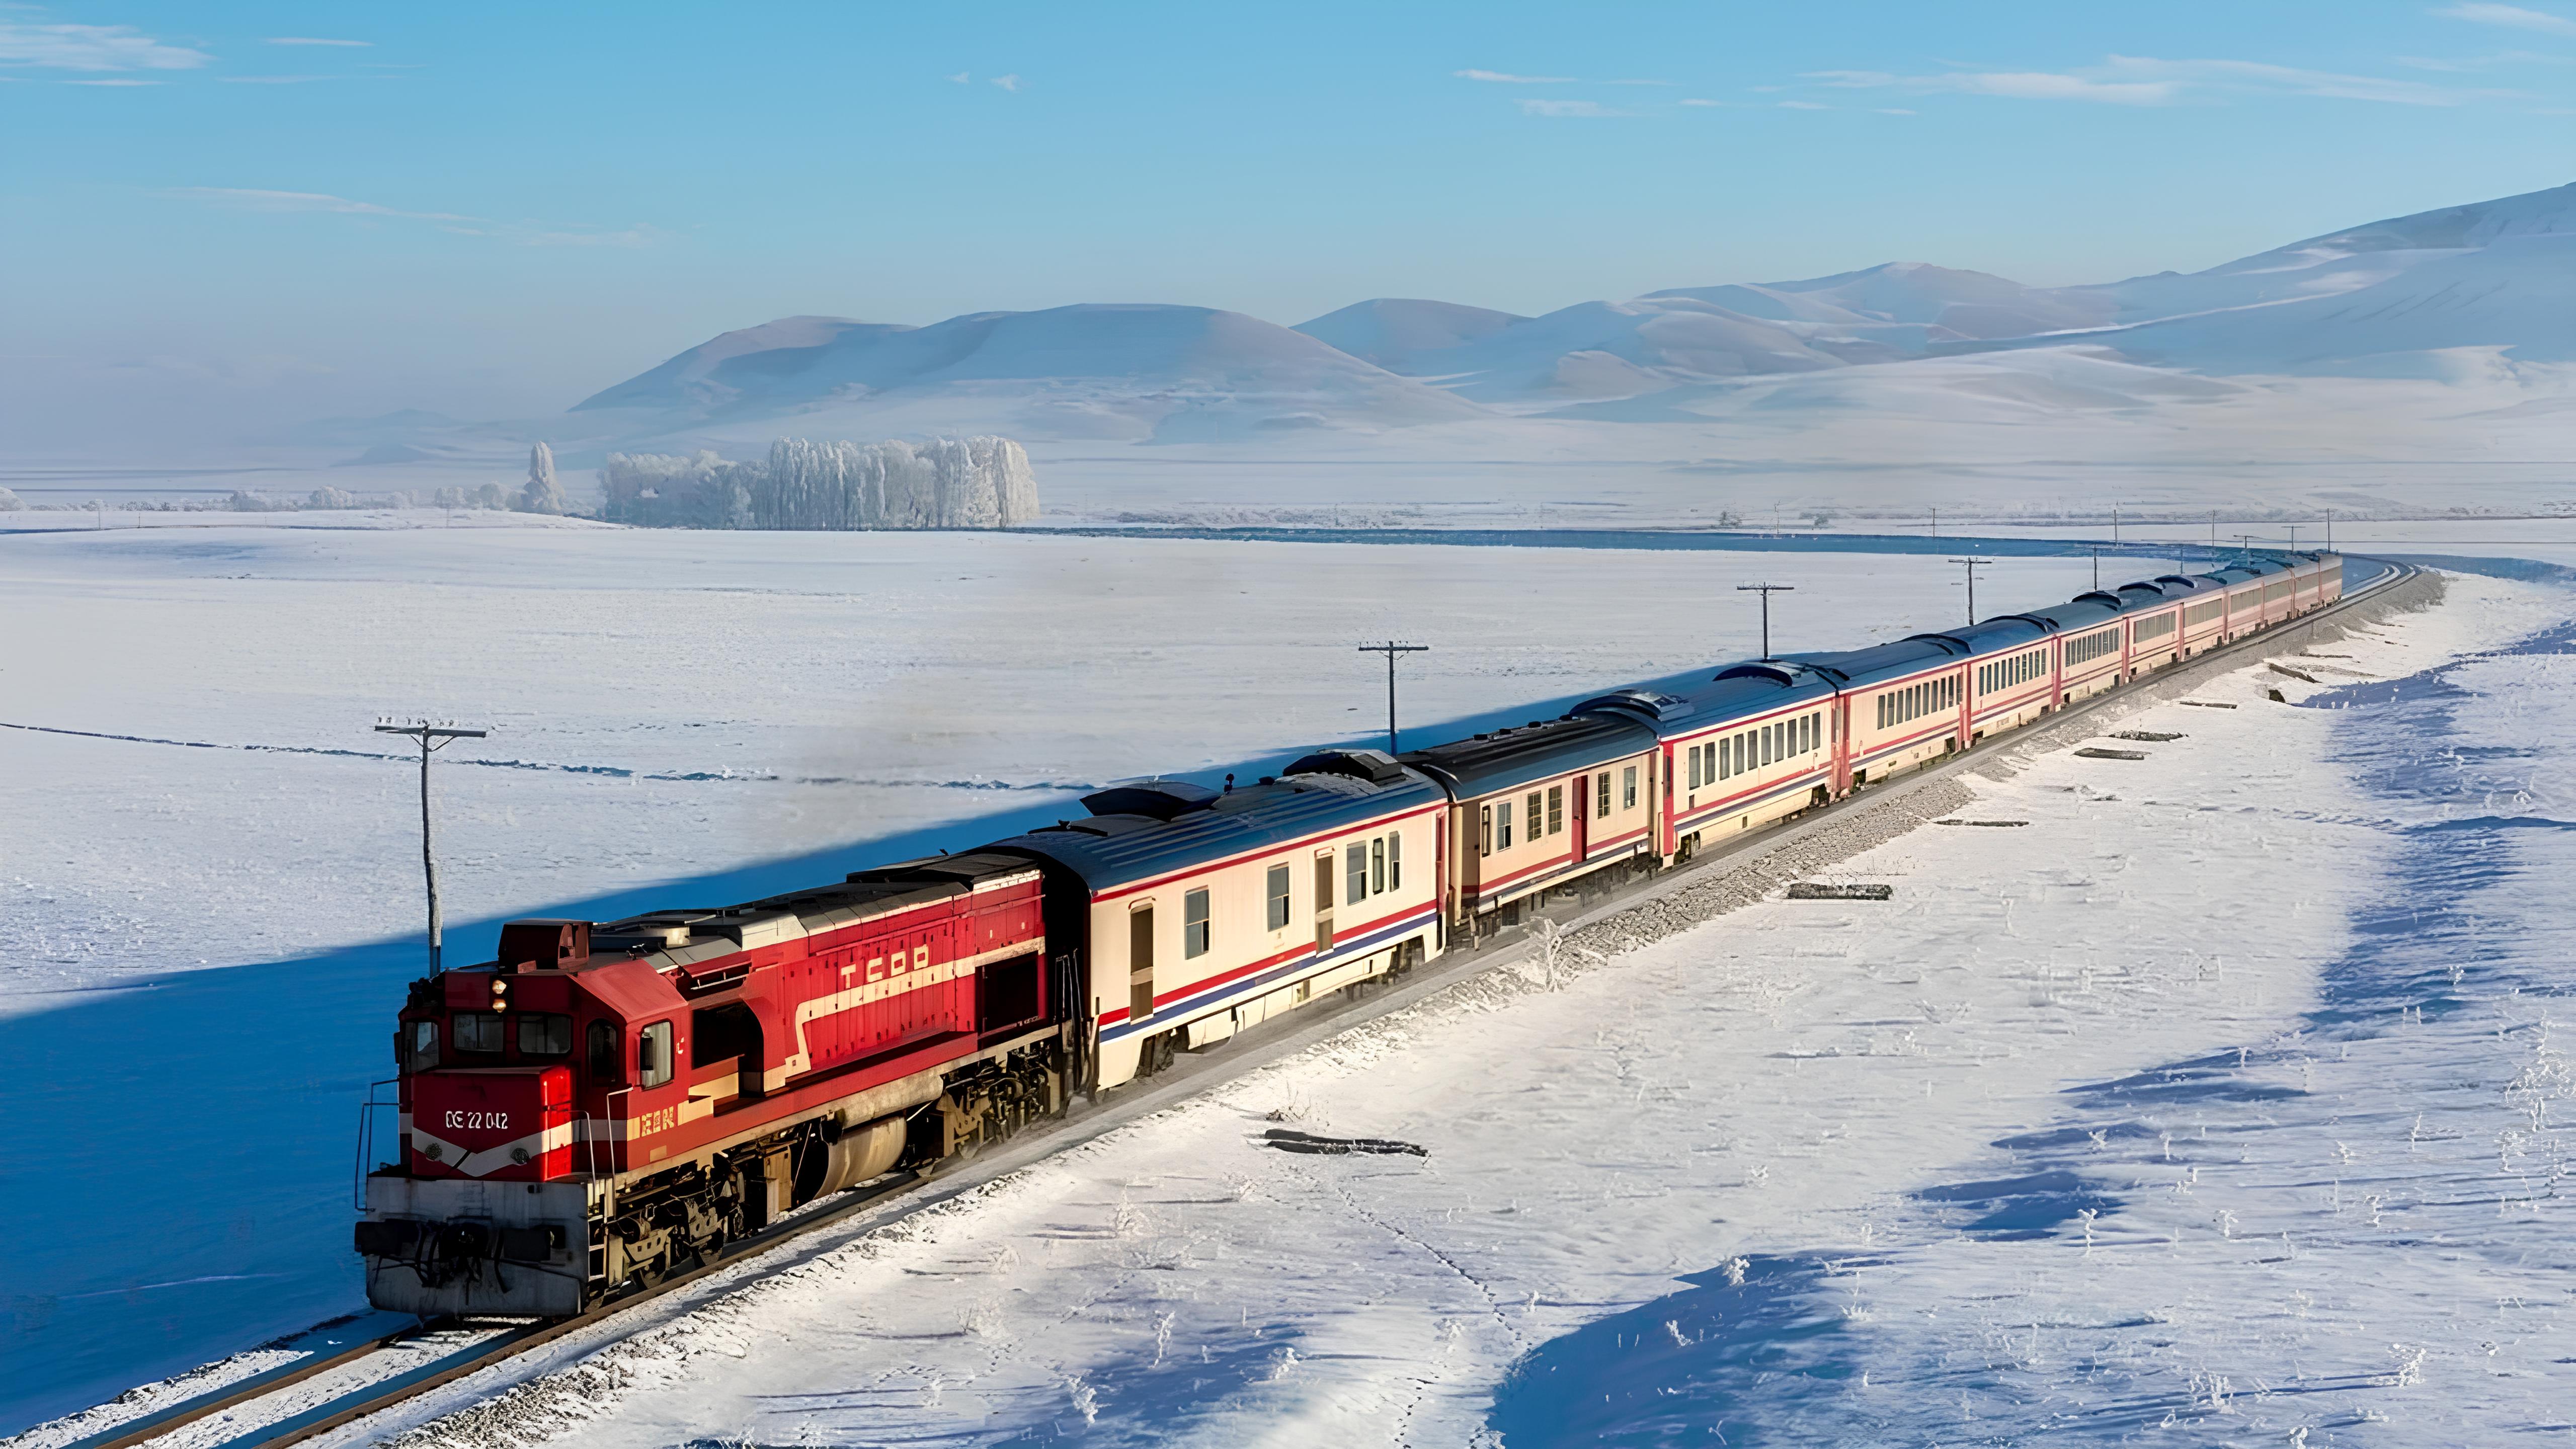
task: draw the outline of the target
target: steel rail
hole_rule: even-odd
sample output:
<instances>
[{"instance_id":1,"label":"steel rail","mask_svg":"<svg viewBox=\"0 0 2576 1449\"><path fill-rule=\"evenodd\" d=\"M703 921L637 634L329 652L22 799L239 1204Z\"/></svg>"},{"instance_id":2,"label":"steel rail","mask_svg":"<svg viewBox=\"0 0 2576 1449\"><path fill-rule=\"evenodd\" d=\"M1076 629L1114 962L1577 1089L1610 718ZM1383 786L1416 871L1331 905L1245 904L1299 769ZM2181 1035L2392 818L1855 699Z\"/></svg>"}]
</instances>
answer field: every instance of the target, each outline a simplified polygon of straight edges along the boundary
<instances>
[{"instance_id":1,"label":"steel rail","mask_svg":"<svg viewBox=\"0 0 2576 1449\"><path fill-rule=\"evenodd\" d=\"M1417 1001L1456 982L1509 963L1535 945L1526 934L1449 947L1435 960L1365 1000L1348 996L1236 1034L1258 1050L1184 1059L1106 1103L1078 1103L1059 1117L1030 1124L994 1162L983 1151L887 1177L726 1245L715 1258L571 1318L534 1324L214 1446L218 1449L285 1449L388 1409L569 1335L610 1320L744 1260L779 1248L927 1185L953 1189L927 1192L880 1228L967 1190L975 1182L947 1182L959 1168L985 1162L979 1181L1093 1138L1251 1070ZM2065 723L2134 697L2129 685L2178 680L2211 664L2261 652L2335 615L2370 602L2423 569L2391 560L2368 559L2384 571L2328 605L2211 648L2167 668L2051 711L2049 717L1908 770L1902 778L1855 789L1841 799L1798 813L1626 887L1561 923L1569 931L1607 920L1679 890L1723 863L1784 848L1848 812L1887 802ZM262 1376L70 1445L64 1449L131 1449L185 1425L454 1324L439 1319L319 1360Z\"/></svg>"}]
</instances>

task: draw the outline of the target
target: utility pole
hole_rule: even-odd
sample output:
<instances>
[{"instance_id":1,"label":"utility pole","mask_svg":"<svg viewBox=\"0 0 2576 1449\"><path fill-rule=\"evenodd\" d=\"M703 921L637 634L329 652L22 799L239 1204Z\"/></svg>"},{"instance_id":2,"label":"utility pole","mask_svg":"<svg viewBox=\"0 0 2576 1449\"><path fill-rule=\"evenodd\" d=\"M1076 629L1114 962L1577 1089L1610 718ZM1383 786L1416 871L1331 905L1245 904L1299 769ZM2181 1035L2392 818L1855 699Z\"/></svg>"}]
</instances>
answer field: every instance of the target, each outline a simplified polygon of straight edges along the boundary
<instances>
[{"instance_id":1,"label":"utility pole","mask_svg":"<svg viewBox=\"0 0 2576 1449\"><path fill-rule=\"evenodd\" d=\"M2112 508L2112 520L2114 535L2114 543L2116 547L2120 540L2120 517L2119 506L2115 503Z\"/></svg>"},{"instance_id":2,"label":"utility pole","mask_svg":"<svg viewBox=\"0 0 2576 1449\"><path fill-rule=\"evenodd\" d=\"M1772 657L1769 638L1768 619L1770 595L1775 592L1794 591L1794 586L1761 583L1749 585L1738 586L1738 591L1754 591L1760 593L1762 658L1767 660Z\"/></svg>"},{"instance_id":3,"label":"utility pole","mask_svg":"<svg viewBox=\"0 0 2576 1449\"><path fill-rule=\"evenodd\" d=\"M2288 530L2290 551L2297 552L2296 534L2298 530L2298 524L2287 525Z\"/></svg>"},{"instance_id":4,"label":"utility pole","mask_svg":"<svg viewBox=\"0 0 2576 1449\"><path fill-rule=\"evenodd\" d=\"M375 732L404 735L417 741L421 751L421 811L427 904L427 936L429 971L434 977L441 969L442 928L433 843L429 787L429 756L455 738L486 738L488 731L429 725L425 722L409 725L378 723Z\"/></svg>"},{"instance_id":5,"label":"utility pole","mask_svg":"<svg viewBox=\"0 0 2576 1449\"><path fill-rule=\"evenodd\" d=\"M2091 549L2092 577L2092 589L2097 592L2100 590L2099 565L2100 552L2098 547Z\"/></svg>"},{"instance_id":6,"label":"utility pole","mask_svg":"<svg viewBox=\"0 0 2576 1449\"><path fill-rule=\"evenodd\" d=\"M1967 623L1972 627L1976 622L1974 600L1974 580L1976 568L1991 566L1993 560L1973 558L1952 558L1949 562L1962 565L1966 568L1967 588Z\"/></svg>"},{"instance_id":7,"label":"utility pole","mask_svg":"<svg viewBox=\"0 0 2576 1449\"><path fill-rule=\"evenodd\" d=\"M1937 506L1932 506L1930 510L1930 521L1929 536L1936 537L1938 532L1937 521Z\"/></svg>"},{"instance_id":8,"label":"utility pole","mask_svg":"<svg viewBox=\"0 0 2576 1449\"><path fill-rule=\"evenodd\" d=\"M2332 526L2333 516L2331 510L2326 510L2324 520L2325 534L2326 538L2325 551L2330 553L2333 551Z\"/></svg>"},{"instance_id":9,"label":"utility pole","mask_svg":"<svg viewBox=\"0 0 2576 1449\"><path fill-rule=\"evenodd\" d=\"M1397 654L1408 652L1427 652L1430 646L1414 645L1391 641L1383 644L1358 646L1358 652L1378 652L1385 655L1387 662L1388 716L1387 720L1388 752L1391 756L1400 752L1398 745L1395 665Z\"/></svg>"}]
</instances>

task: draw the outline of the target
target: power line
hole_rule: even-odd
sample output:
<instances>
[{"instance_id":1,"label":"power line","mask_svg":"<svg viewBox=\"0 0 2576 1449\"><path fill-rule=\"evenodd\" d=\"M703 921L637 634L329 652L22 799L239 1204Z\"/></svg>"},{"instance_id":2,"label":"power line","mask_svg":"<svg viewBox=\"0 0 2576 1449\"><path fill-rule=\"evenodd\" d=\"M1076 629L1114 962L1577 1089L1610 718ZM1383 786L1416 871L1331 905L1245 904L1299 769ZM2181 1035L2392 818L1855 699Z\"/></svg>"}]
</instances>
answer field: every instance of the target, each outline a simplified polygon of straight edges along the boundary
<instances>
[{"instance_id":1,"label":"power line","mask_svg":"<svg viewBox=\"0 0 2576 1449\"><path fill-rule=\"evenodd\" d=\"M1977 621L1974 600L1974 585L1975 569L1992 566L1993 560L1974 558L1953 558L1948 561L1965 566L1967 582L1967 624L1972 627Z\"/></svg>"},{"instance_id":2,"label":"power line","mask_svg":"<svg viewBox=\"0 0 2576 1449\"><path fill-rule=\"evenodd\" d=\"M427 901L427 944L430 975L435 976L441 971L442 927L433 842L429 786L429 757L455 738L486 738L488 731L431 725L424 722L410 725L378 723L375 732L399 734L415 739L421 747L421 797L422 843Z\"/></svg>"},{"instance_id":3,"label":"power line","mask_svg":"<svg viewBox=\"0 0 2576 1449\"><path fill-rule=\"evenodd\" d=\"M1358 645L1358 652L1378 652L1385 655L1387 663L1388 714L1387 720L1388 754L1393 755L1399 753L1397 726L1396 681L1396 659L1398 654L1408 652L1427 652L1430 647L1390 641L1384 644Z\"/></svg>"},{"instance_id":4,"label":"power line","mask_svg":"<svg viewBox=\"0 0 2576 1449\"><path fill-rule=\"evenodd\" d=\"M1761 657L1766 660L1772 657L1769 636L1769 604L1771 593L1794 591L1794 586L1763 583L1738 586L1738 591L1755 591L1761 595Z\"/></svg>"}]
</instances>

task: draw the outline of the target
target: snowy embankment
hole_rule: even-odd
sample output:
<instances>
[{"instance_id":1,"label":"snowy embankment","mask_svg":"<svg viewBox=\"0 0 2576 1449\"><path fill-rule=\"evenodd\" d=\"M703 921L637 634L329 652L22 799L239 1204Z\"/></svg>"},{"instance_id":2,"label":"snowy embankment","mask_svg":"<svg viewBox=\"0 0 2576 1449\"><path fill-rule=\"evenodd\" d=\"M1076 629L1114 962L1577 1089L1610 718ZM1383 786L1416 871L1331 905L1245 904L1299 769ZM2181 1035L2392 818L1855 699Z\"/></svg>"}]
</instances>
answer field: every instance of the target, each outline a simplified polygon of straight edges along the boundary
<instances>
[{"instance_id":1,"label":"snowy embankment","mask_svg":"<svg viewBox=\"0 0 2576 1449\"><path fill-rule=\"evenodd\" d=\"M426 1426L417 1444L1028 1443L2120 1442L2165 1427L2196 1443L2515 1443L2568 1425L2564 1119L2572 1078L2549 1017L2565 991L2564 822L2542 816L2557 769L2533 743L2570 734L2567 634L2517 653L2475 654L2564 618L2557 591L2466 578L2442 608L2365 627L2285 662L2338 690L2252 665L2173 698L2091 726L2157 732L2141 760L2089 759L2039 740L1913 802L1946 819L1852 855L1833 874L1895 885L1891 903L1765 901L1626 951L1615 924L1568 939L1559 971L1497 972L493 1398ZM1267 1145L1273 1128L1414 1143L1428 1155L1296 1155Z\"/></svg>"},{"instance_id":2,"label":"snowy embankment","mask_svg":"<svg viewBox=\"0 0 2576 1449\"><path fill-rule=\"evenodd\" d=\"M47 1203L47 1227L0 1250L0 1431L64 1412L355 1308L363 1301L348 1233L356 1104L386 1074L389 1015L421 967L416 764L369 729L380 714L461 718L494 731L441 753L434 777L451 962L482 959L499 919L743 900L1078 812L1081 786L1154 771L1258 774L1321 742L1378 739L1385 677L1360 640L1398 636L1435 646L1404 664L1404 719L1480 729L1555 712L1547 702L1755 652L1756 610L1731 585L1760 576L1799 586L1774 612L1783 647L1854 645L1952 622L1956 571L1936 559L1814 555L1720 562L1689 554L954 535L689 534L586 528L334 532L254 526L0 537L0 1023L12 1084L0 1122L0 1181ZM1981 579L1981 603L2063 600L2090 578L2083 560L2010 559Z\"/></svg>"}]
</instances>

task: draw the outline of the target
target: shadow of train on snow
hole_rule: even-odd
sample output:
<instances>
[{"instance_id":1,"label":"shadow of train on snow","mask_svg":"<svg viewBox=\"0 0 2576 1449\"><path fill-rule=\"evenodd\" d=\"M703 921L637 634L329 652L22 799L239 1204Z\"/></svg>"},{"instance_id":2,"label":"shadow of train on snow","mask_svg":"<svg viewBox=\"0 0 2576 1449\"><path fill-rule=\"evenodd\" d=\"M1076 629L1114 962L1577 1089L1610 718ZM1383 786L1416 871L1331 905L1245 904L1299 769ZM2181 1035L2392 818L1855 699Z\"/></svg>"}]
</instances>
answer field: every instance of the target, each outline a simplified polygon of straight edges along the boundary
<instances>
[{"instance_id":1,"label":"shadow of train on snow","mask_svg":"<svg viewBox=\"0 0 2576 1449\"><path fill-rule=\"evenodd\" d=\"M415 936L275 962L177 972L53 996L45 1009L0 1019L0 1053L10 1084L0 1116L0 1192L20 1208L22 1226L0 1254L0 1435L363 1307L363 1284L349 1234L355 1211L358 1110L374 1082L390 1077L393 1018L424 957ZM726 904L832 881L855 869L982 843L1083 813L1070 791L997 813L728 871L532 909L523 914L605 920L675 905ZM1447 739L1562 713L1592 691L1419 728L1416 740ZM497 949L498 917L450 928L446 960L473 964ZM1284 767L1296 754L1231 766L1243 782ZM1218 787L1226 769L1187 776Z\"/></svg>"}]
</instances>

